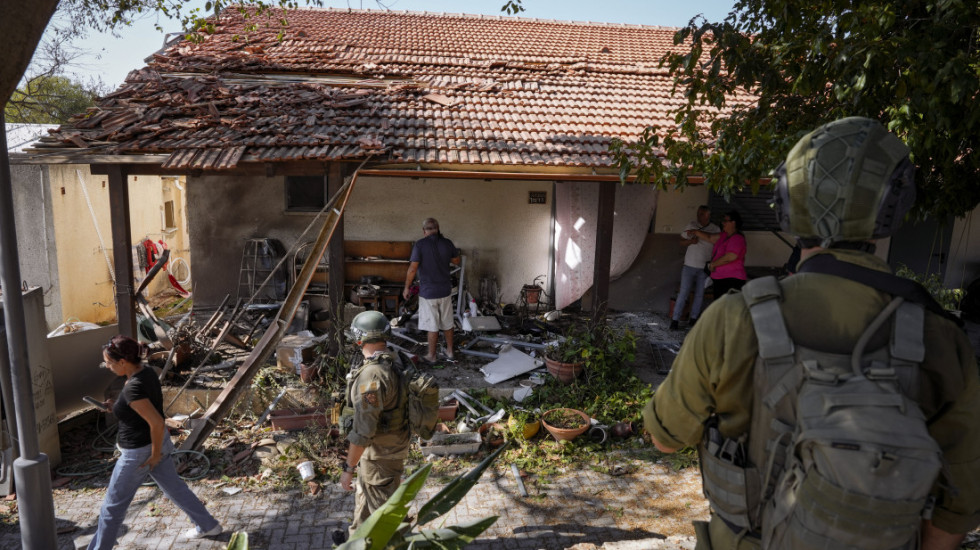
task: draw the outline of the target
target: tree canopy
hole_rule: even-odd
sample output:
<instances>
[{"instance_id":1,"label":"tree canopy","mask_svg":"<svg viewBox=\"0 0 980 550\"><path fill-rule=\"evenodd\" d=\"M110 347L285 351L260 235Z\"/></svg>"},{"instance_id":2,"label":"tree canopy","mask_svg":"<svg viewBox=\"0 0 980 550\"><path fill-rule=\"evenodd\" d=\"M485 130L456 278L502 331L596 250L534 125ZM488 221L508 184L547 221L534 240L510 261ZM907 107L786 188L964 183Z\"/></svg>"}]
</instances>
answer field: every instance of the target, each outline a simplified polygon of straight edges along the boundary
<instances>
[{"instance_id":1,"label":"tree canopy","mask_svg":"<svg viewBox=\"0 0 980 550\"><path fill-rule=\"evenodd\" d=\"M4 63L0 63L0 104L4 104L9 100L21 81L56 10L62 10L70 22L67 29L53 30L61 38L84 27L107 33L132 23L138 17L155 15L178 21L193 37L209 32L211 23L206 18L233 4L247 14L261 13L271 7L294 9L301 4L322 6L322 0L253 0L248 8L242 3L235 3L228 0L207 0L203 8L190 6L187 0L32 0L28 2L0 1L0 51L6 52Z\"/></svg>"},{"instance_id":2,"label":"tree canopy","mask_svg":"<svg viewBox=\"0 0 980 550\"><path fill-rule=\"evenodd\" d=\"M11 97L4 110L6 122L19 123L56 124L67 122L73 115L85 112L88 107L94 106L99 90L87 87L64 76L40 76L30 80L22 87L17 89Z\"/></svg>"},{"instance_id":3,"label":"tree canopy","mask_svg":"<svg viewBox=\"0 0 980 550\"><path fill-rule=\"evenodd\" d=\"M632 173L642 182L683 186L689 175L702 174L712 189L724 193L750 186L756 190L800 137L821 124L847 116L864 116L879 119L910 146L917 169L918 196L915 213L919 216L963 215L980 203L980 57L980 8L976 2L961 0L820 0L805 2L785 0L738 0L724 22L709 22L699 17L675 34L675 42L690 44L692 48L660 60L675 78L675 90L686 98L686 103L674 113L674 127L650 127L639 142L615 144L623 178ZM748 106L733 106L733 94L749 92L759 99Z\"/></svg>"}]
</instances>

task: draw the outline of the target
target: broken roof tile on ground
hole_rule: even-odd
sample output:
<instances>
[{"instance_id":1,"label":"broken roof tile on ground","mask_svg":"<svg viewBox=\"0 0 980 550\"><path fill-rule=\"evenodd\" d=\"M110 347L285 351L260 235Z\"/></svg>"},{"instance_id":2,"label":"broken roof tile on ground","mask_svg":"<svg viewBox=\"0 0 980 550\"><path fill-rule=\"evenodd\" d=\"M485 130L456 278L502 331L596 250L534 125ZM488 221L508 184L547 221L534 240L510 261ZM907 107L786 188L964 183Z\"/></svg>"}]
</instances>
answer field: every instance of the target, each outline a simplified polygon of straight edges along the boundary
<instances>
[{"instance_id":1,"label":"broken roof tile on ground","mask_svg":"<svg viewBox=\"0 0 980 550\"><path fill-rule=\"evenodd\" d=\"M299 9L288 12L285 38L279 40L275 17L258 16L258 29L243 36L244 19L232 8L218 19L215 32L198 43L182 40L155 54L147 67L131 73L122 87L99 102L84 118L77 118L41 142L38 149L118 155L165 154L164 169L228 170L244 162L357 159L373 155L376 160L413 165L523 165L604 168L614 165L607 148L613 138L635 140L647 125L673 125L668 112L684 100L672 95L673 80L658 62L673 46L674 29L633 25L561 22L519 18L331 9Z\"/></svg>"}]
</instances>

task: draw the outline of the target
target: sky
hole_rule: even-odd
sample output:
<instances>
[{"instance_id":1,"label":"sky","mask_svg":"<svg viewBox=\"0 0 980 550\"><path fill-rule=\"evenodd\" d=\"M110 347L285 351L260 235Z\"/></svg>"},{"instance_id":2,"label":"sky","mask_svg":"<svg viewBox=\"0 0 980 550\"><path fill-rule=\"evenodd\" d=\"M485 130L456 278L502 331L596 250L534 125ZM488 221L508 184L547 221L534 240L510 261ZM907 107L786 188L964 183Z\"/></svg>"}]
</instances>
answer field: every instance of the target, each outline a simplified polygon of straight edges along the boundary
<instances>
[{"instance_id":1,"label":"sky","mask_svg":"<svg viewBox=\"0 0 980 550\"><path fill-rule=\"evenodd\" d=\"M722 21L732 7L732 0L523 0L525 10L519 17L677 27L686 25L692 17L702 14L711 21ZM90 53L80 65L68 72L85 83L98 77L112 89L118 88L130 71L146 66L144 60L162 47L164 33L153 28L158 16L149 16L139 21L116 37L107 34L95 35L78 44ZM499 15L506 0L470 0L463 2L456 0L380 0L381 4L391 10ZM378 0L352 0L346 1L324 0L324 7L364 9L381 9ZM180 32L179 23L160 17L159 21L165 32ZM190 4L203 5L203 1L191 0Z\"/></svg>"}]
</instances>

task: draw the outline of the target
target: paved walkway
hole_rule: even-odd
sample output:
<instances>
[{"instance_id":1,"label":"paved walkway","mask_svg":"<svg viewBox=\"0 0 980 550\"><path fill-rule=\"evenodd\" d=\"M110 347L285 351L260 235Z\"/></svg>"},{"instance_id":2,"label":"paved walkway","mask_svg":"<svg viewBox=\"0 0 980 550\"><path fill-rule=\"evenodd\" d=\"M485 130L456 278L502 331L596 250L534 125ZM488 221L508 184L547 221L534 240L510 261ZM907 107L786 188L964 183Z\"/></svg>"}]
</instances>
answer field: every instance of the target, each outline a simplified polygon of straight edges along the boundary
<instances>
[{"instance_id":1,"label":"paved walkway","mask_svg":"<svg viewBox=\"0 0 980 550\"><path fill-rule=\"evenodd\" d=\"M447 526L498 514L499 520L479 539L468 547L475 550L540 549L567 549L586 550L601 547L607 550L693 548L691 518L707 518L707 506L700 493L700 479L696 468L673 473L664 465L634 460L637 470L617 477L588 470L562 475L532 491L530 497L521 497L509 469L504 473L485 472L480 482L447 517ZM299 550L331 548L330 531L345 525L353 511L353 495L343 492L337 484L325 484L317 496L298 491L279 492L266 488L229 495L211 482L198 482L190 484L225 527L226 533L212 540L182 542L179 536L191 526L187 520L156 488L142 487L129 510L117 548L140 550L180 548L224 549L233 530L247 530L251 549ZM59 550L84 547L92 535L105 488L93 489L55 489ZM21 548L18 529L0 525L0 549ZM430 480L416 502L423 502L439 490L440 485Z\"/></svg>"}]
</instances>

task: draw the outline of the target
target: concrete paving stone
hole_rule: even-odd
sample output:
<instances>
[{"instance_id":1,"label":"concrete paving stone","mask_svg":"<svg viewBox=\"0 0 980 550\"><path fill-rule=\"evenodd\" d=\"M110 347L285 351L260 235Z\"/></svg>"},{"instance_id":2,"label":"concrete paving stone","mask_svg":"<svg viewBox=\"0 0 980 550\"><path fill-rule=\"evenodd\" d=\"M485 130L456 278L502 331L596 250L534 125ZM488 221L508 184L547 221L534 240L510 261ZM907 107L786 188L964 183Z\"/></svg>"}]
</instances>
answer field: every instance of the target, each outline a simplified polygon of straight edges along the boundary
<instances>
[{"instance_id":1,"label":"concrete paving stone","mask_svg":"<svg viewBox=\"0 0 980 550\"><path fill-rule=\"evenodd\" d=\"M700 478L696 470L668 474L662 466L643 462L635 473L616 477L590 471L576 471L548 480L550 485L528 488L547 497L522 498L516 495L513 480L508 474L482 480L455 508L439 520L450 526L497 514L497 523L469 547L476 550L496 550L565 549L580 544L609 545L613 543L627 545L602 550L628 550L654 547L630 542L655 540L668 535L691 535L691 519L707 519L707 507L700 495ZM221 537L190 542L177 539L191 524L157 489L142 488L124 520L126 530L118 547L130 550L164 548L214 550L223 549L234 530L246 530L254 548L312 550L331 548L330 532L345 527L353 511L353 495L324 485L323 496L312 497L304 491L260 490L229 496L203 482L192 482L193 491L209 501L209 509L227 530ZM104 490L55 489L55 508L59 523L74 529L59 536L59 548L71 549L92 535ZM0 524L0 548L20 548L20 537L16 527ZM424 487L411 513L417 513L417 506L442 488L432 483ZM663 550L685 549L675 545Z\"/></svg>"}]
</instances>

